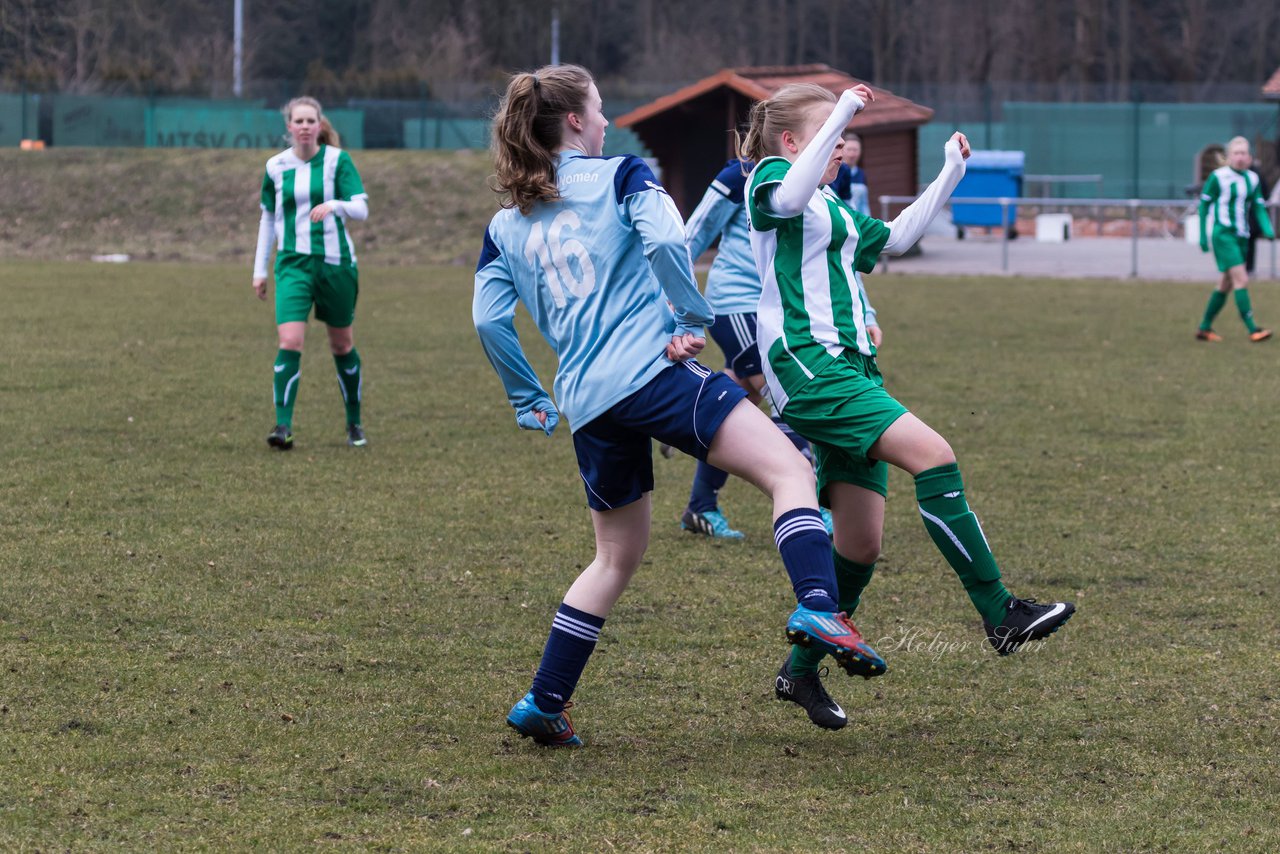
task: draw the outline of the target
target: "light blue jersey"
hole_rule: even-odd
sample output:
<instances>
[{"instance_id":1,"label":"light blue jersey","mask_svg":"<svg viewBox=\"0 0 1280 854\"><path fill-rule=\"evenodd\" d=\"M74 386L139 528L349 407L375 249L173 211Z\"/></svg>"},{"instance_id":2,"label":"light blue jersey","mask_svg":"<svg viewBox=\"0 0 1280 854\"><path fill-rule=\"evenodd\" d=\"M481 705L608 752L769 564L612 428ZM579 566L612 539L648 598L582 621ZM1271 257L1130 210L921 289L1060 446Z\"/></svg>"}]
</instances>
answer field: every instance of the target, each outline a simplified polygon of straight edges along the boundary
<instances>
[{"instance_id":1,"label":"light blue jersey","mask_svg":"<svg viewBox=\"0 0 1280 854\"><path fill-rule=\"evenodd\" d=\"M710 185L701 201L688 220L685 227L691 257L696 260L718 237L720 241L717 255L708 274L705 295L717 315L756 313L762 286L750 246L748 217L744 201L744 192L747 178L742 161L736 159L728 162ZM746 163L745 169L748 174L754 164Z\"/></svg>"},{"instance_id":2,"label":"light blue jersey","mask_svg":"<svg viewBox=\"0 0 1280 854\"><path fill-rule=\"evenodd\" d=\"M708 274L705 292L707 300L718 316L757 313L762 287L750 242L750 229L744 196L747 178L755 163L735 159L729 161L713 181L685 225L686 235L691 257L695 260L719 237L720 241L717 255ZM869 302L861 276L855 271L855 276L865 307L866 326L878 326L875 309ZM864 201L866 186L856 185L861 188ZM842 165L842 169L849 173L849 168Z\"/></svg>"},{"instance_id":3,"label":"light blue jersey","mask_svg":"<svg viewBox=\"0 0 1280 854\"><path fill-rule=\"evenodd\" d=\"M509 208L496 213L488 227L475 278L473 319L487 355L501 379L518 417L548 397L523 351L513 324L517 300L525 305L559 360L554 386L556 404L575 432L674 364L664 353L674 334L700 334L715 318L695 283L681 219L675 205L644 162L634 156L595 158L571 151L560 153L556 172L561 201L536 204L528 216Z\"/></svg>"}]
</instances>

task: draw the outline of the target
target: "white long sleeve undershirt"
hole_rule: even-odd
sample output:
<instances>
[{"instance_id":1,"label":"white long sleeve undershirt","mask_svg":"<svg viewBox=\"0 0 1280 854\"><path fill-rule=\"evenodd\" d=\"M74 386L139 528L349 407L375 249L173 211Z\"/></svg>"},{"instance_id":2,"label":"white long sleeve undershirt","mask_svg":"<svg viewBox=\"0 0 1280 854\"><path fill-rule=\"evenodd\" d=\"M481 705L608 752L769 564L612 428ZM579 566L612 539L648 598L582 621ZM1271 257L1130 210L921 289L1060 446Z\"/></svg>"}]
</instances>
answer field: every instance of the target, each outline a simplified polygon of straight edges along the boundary
<instances>
[{"instance_id":1,"label":"white long sleeve undershirt","mask_svg":"<svg viewBox=\"0 0 1280 854\"><path fill-rule=\"evenodd\" d=\"M952 139L944 145L944 165L938 176L914 202L906 208L891 222L886 224L891 232L883 250L886 254L900 254L911 248L917 241L948 200L966 171L965 162L958 142Z\"/></svg>"},{"instance_id":2,"label":"white long sleeve undershirt","mask_svg":"<svg viewBox=\"0 0 1280 854\"><path fill-rule=\"evenodd\" d=\"M263 208L261 215L255 256L253 278L258 279L263 279L267 277L267 264L275 237L275 215Z\"/></svg>"},{"instance_id":3,"label":"white long sleeve undershirt","mask_svg":"<svg viewBox=\"0 0 1280 854\"><path fill-rule=\"evenodd\" d=\"M833 111L804 149L797 157L781 182L771 187L767 197L767 212L783 218L790 218L801 214L817 189L821 186L823 177L840 136L856 113L865 107L865 102L851 91L847 90L840 97Z\"/></svg>"},{"instance_id":4,"label":"white long sleeve undershirt","mask_svg":"<svg viewBox=\"0 0 1280 854\"><path fill-rule=\"evenodd\" d=\"M335 214L339 214L348 219L363 221L367 219L369 213L368 208L367 196L361 195L347 201L341 201L335 200L330 203Z\"/></svg>"}]
</instances>

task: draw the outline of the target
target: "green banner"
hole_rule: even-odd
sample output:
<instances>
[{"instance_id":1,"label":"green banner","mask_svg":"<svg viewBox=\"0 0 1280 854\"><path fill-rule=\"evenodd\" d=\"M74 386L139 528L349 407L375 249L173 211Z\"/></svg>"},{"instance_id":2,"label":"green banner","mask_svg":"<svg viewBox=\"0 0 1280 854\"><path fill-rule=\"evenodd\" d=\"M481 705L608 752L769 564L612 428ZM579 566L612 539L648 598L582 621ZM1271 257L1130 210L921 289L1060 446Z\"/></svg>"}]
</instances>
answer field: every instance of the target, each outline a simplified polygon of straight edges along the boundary
<instances>
[{"instance_id":1,"label":"green banner","mask_svg":"<svg viewBox=\"0 0 1280 854\"><path fill-rule=\"evenodd\" d=\"M0 94L0 146L15 147L24 139L35 139L38 135L38 95Z\"/></svg>"},{"instance_id":2,"label":"green banner","mask_svg":"<svg viewBox=\"0 0 1280 854\"><path fill-rule=\"evenodd\" d=\"M152 112L147 134L148 146L156 147L236 148L279 149L286 147L284 121L280 111L256 108L199 107L157 107ZM363 149L363 110L334 109L325 114L341 137L341 147L348 149Z\"/></svg>"},{"instance_id":3,"label":"green banner","mask_svg":"<svg viewBox=\"0 0 1280 854\"><path fill-rule=\"evenodd\" d=\"M214 101L185 98L112 97L53 95L51 144L58 146L104 146L280 149L284 147L284 120L279 110L265 109L262 101ZM364 114L362 110L336 109L325 113L342 138L342 148L363 149ZM4 115L4 102L0 100L0 123Z\"/></svg>"},{"instance_id":4,"label":"green banner","mask_svg":"<svg viewBox=\"0 0 1280 854\"><path fill-rule=\"evenodd\" d=\"M108 98L92 96L55 95L52 110L53 125L51 144L58 146L130 146L141 147L145 145L145 117L148 99L139 97Z\"/></svg>"}]
</instances>

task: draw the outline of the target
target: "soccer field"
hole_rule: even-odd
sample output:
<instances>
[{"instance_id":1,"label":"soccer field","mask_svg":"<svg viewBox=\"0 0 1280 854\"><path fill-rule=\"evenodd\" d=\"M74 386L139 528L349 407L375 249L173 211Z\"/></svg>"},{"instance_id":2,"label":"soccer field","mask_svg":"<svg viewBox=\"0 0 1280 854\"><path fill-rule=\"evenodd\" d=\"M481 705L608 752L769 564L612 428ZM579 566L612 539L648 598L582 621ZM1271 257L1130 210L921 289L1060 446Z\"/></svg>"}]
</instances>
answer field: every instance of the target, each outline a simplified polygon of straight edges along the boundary
<instances>
[{"instance_id":1,"label":"soccer field","mask_svg":"<svg viewBox=\"0 0 1280 854\"><path fill-rule=\"evenodd\" d=\"M355 340L365 361L365 451L345 446L340 395L321 329L309 332L290 455L269 451L273 312L252 297L244 265L0 263L9 327L0 397L0 850L397 850L1266 851L1279 847L1276 512L1279 343L1250 344L1229 307L1217 324L1225 343L1199 346L1191 339L1208 286L1154 282L868 277L887 340L880 359L889 390L950 440L965 471L969 497L1015 594L1076 601L1079 614L1043 645L1000 660L986 645L976 613L920 525L908 476L892 472L883 557L856 621L890 666L878 680L827 679L852 721L835 734L812 727L799 708L774 700L771 681L786 651L782 626L793 603L762 496L732 480L720 499L747 543L721 546L679 531L693 460L658 460L653 541L645 565L611 617L574 701L583 751L546 752L513 735L502 718L527 687L560 596L592 555L591 530L569 436L521 433L471 327L468 267L364 268ZM1259 318L1280 323L1280 289L1263 282L1252 289ZM554 359L527 322L523 339L549 387Z\"/></svg>"}]
</instances>

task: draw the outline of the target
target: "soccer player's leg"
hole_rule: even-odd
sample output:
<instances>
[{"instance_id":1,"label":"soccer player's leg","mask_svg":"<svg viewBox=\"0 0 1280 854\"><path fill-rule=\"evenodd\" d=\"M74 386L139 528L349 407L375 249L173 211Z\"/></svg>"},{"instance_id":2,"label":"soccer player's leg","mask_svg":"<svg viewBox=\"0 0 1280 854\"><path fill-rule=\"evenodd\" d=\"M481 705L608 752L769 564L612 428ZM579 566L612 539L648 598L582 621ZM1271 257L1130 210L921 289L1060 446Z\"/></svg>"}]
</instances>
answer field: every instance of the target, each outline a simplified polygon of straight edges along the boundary
<instances>
[{"instance_id":1,"label":"soccer player's leg","mask_svg":"<svg viewBox=\"0 0 1280 854\"><path fill-rule=\"evenodd\" d=\"M1197 340L1209 342L1218 342L1222 340L1221 336L1212 329L1213 322L1227 302L1228 296L1237 285L1231 271L1233 267L1239 266L1243 269L1243 256L1238 238L1228 230L1214 227L1211 239L1211 247L1220 278L1216 287L1209 297L1201 323L1196 333Z\"/></svg>"},{"instance_id":2,"label":"soccer player's leg","mask_svg":"<svg viewBox=\"0 0 1280 854\"><path fill-rule=\"evenodd\" d=\"M595 646L606 618L638 568L649 540L653 480L648 437L616 424L607 412L574 433L574 445L596 535L596 556L571 585L555 615L541 661L529 692L514 705L506 722L520 734L544 746L575 747L583 744L565 711Z\"/></svg>"},{"instance_id":3,"label":"soccer player's leg","mask_svg":"<svg viewBox=\"0 0 1280 854\"><path fill-rule=\"evenodd\" d=\"M915 479L918 508L929 536L960 579L973 604L982 617L988 640L1000 655L1012 654L1026 642L1046 637L1062 626L1074 612L1074 605L1063 601L1040 606L1035 600L1015 598L1003 585L1000 571L978 519L967 504L962 476L949 444L930 427L908 412L892 424L871 448L871 455L910 472Z\"/></svg>"},{"instance_id":4,"label":"soccer player's leg","mask_svg":"<svg viewBox=\"0 0 1280 854\"><path fill-rule=\"evenodd\" d=\"M1230 289L1230 276L1225 272L1221 274L1219 285L1210 294L1202 319L1195 336L1197 340L1208 342L1220 342L1223 338L1212 329L1214 321L1226 303L1227 293Z\"/></svg>"},{"instance_id":5,"label":"soccer player's leg","mask_svg":"<svg viewBox=\"0 0 1280 854\"><path fill-rule=\"evenodd\" d=\"M726 361L724 375L739 385L755 403L759 401L759 389L763 382L756 343L756 320L754 314L720 315L707 332L724 353ZM728 480L728 473L700 459L695 470L688 503L681 516L681 525L684 530L727 541L740 541L746 537L731 526L719 504L718 492Z\"/></svg>"},{"instance_id":6,"label":"soccer player's leg","mask_svg":"<svg viewBox=\"0 0 1280 854\"><path fill-rule=\"evenodd\" d=\"M724 420L711 444L709 460L754 484L773 500L775 541L792 584L798 605L786 624L788 641L829 653L848 673L869 676L884 672L884 662L862 638L855 627L836 607L837 586L830 544L817 504L815 482L810 464L759 409L743 399Z\"/></svg>"},{"instance_id":7,"label":"soccer player's leg","mask_svg":"<svg viewBox=\"0 0 1280 854\"><path fill-rule=\"evenodd\" d=\"M814 450L818 461L819 495L825 495L831 506L834 524L833 558L838 591L837 609L852 619L860 603L862 593L870 583L881 548L887 487L887 467L883 462L861 466L834 449L819 444ZM789 663L789 675L807 676L818 672L822 656L817 650L793 646Z\"/></svg>"},{"instance_id":8,"label":"soccer player's leg","mask_svg":"<svg viewBox=\"0 0 1280 854\"><path fill-rule=\"evenodd\" d=\"M1248 275L1244 263L1232 266L1223 275L1229 277L1235 303L1243 323L1246 327L1250 340L1256 343L1267 340L1272 337L1272 330L1262 328L1256 323L1253 313L1250 296L1248 289ZM1248 242L1241 240L1241 252Z\"/></svg>"},{"instance_id":9,"label":"soccer player's leg","mask_svg":"<svg viewBox=\"0 0 1280 854\"><path fill-rule=\"evenodd\" d=\"M362 448L367 442L362 424L361 413L363 375L361 358L354 345L353 322L358 293L358 272L355 266L323 264L323 283L317 295L316 317L326 323L331 353L334 359L337 378L345 409L348 445Z\"/></svg>"},{"instance_id":10,"label":"soccer player's leg","mask_svg":"<svg viewBox=\"0 0 1280 854\"><path fill-rule=\"evenodd\" d=\"M275 268L276 291L275 305L278 339L278 349L273 367L273 393L276 425L266 439L269 445L280 450L289 450L293 447L292 420L300 382L300 365L307 321L314 299L314 274L309 257L283 251L277 257Z\"/></svg>"}]
</instances>

